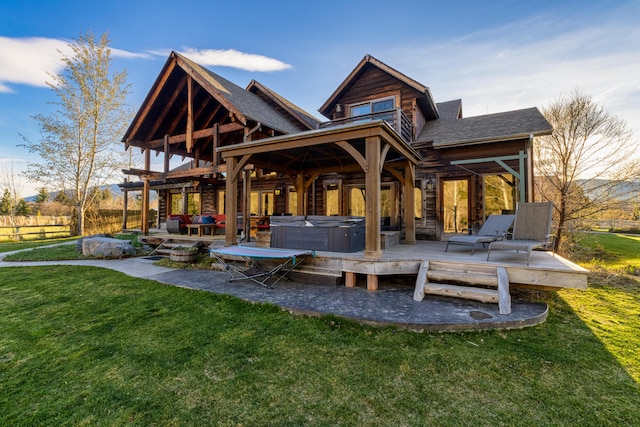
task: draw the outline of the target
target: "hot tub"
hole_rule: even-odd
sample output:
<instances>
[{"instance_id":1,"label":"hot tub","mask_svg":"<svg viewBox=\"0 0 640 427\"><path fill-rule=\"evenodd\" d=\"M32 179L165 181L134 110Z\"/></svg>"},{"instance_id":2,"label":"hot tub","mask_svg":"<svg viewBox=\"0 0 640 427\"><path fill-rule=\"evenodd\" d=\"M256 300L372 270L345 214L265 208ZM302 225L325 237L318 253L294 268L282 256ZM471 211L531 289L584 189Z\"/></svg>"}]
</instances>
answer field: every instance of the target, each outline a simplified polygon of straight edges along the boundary
<instances>
[{"instance_id":1,"label":"hot tub","mask_svg":"<svg viewBox=\"0 0 640 427\"><path fill-rule=\"evenodd\" d=\"M270 216L271 247L275 248L298 249L337 252L355 252L364 250L365 244L365 218L349 216Z\"/></svg>"}]
</instances>

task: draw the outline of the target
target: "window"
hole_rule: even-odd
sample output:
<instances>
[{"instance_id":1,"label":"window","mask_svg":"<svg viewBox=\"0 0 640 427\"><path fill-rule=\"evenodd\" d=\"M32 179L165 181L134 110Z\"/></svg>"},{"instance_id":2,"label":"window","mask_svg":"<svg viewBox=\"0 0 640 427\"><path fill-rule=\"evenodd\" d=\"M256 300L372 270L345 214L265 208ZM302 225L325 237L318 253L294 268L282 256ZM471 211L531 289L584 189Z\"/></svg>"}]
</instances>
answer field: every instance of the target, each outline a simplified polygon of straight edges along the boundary
<instances>
[{"instance_id":1,"label":"window","mask_svg":"<svg viewBox=\"0 0 640 427\"><path fill-rule=\"evenodd\" d=\"M187 207L185 211L184 206L184 199L182 193L170 193L170 214L181 214L185 213L190 214L198 214L200 211L200 193L195 193L190 192L186 193L187 199Z\"/></svg>"},{"instance_id":2,"label":"window","mask_svg":"<svg viewBox=\"0 0 640 427\"><path fill-rule=\"evenodd\" d=\"M340 215L340 188L338 184L327 184L325 188L325 215L329 216L336 215Z\"/></svg>"},{"instance_id":3,"label":"window","mask_svg":"<svg viewBox=\"0 0 640 427\"><path fill-rule=\"evenodd\" d=\"M461 233L464 229L468 227L468 207L469 203L468 194L468 180L463 179L457 180L447 180L443 182L443 224L445 233Z\"/></svg>"},{"instance_id":4,"label":"window","mask_svg":"<svg viewBox=\"0 0 640 427\"><path fill-rule=\"evenodd\" d=\"M514 176L510 174L501 174L499 175L485 175L483 184L485 205L484 208L485 217L491 214L499 214L515 211L515 200L517 200L517 182Z\"/></svg>"},{"instance_id":5,"label":"window","mask_svg":"<svg viewBox=\"0 0 640 427\"><path fill-rule=\"evenodd\" d=\"M391 98L378 99L359 104L355 104L350 107L350 116L353 117L378 113L395 109L395 100L392 96ZM362 121L374 119L393 120L393 114L386 115L364 118Z\"/></svg>"},{"instance_id":6,"label":"window","mask_svg":"<svg viewBox=\"0 0 640 427\"><path fill-rule=\"evenodd\" d=\"M297 194L294 187L289 187L288 190L288 207L287 212L293 214L293 215L297 215Z\"/></svg>"},{"instance_id":7,"label":"window","mask_svg":"<svg viewBox=\"0 0 640 427\"><path fill-rule=\"evenodd\" d=\"M366 211L365 207L366 199L365 188L362 186L349 186L349 215L358 216L366 216ZM381 217L392 217L392 207L393 203L391 186L387 185L382 185L380 191Z\"/></svg>"},{"instance_id":8,"label":"window","mask_svg":"<svg viewBox=\"0 0 640 427\"><path fill-rule=\"evenodd\" d=\"M251 215L265 216L269 216L273 214L273 205L274 199L273 192L267 191L252 191L250 198L250 206L249 210Z\"/></svg>"},{"instance_id":9,"label":"window","mask_svg":"<svg viewBox=\"0 0 640 427\"><path fill-rule=\"evenodd\" d=\"M422 219L422 191L420 187L420 183L418 180L417 183L416 187L414 187L414 210L415 218L418 219Z\"/></svg>"}]
</instances>

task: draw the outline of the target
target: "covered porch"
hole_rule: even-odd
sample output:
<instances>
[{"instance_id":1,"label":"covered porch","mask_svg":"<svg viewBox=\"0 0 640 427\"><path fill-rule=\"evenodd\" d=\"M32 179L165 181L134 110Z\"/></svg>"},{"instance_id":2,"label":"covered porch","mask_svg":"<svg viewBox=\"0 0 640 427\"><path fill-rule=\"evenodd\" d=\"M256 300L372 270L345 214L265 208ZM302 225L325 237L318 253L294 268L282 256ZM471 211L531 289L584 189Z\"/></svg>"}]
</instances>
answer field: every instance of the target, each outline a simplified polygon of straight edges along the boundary
<instances>
[{"instance_id":1,"label":"covered porch","mask_svg":"<svg viewBox=\"0 0 640 427\"><path fill-rule=\"evenodd\" d=\"M335 173L350 174L364 174L365 208L365 248L363 254L364 259L377 260L382 258L380 226L381 214L381 177L386 174L391 176L401 184L401 212L403 223L405 245L415 245L415 200L413 196L416 166L421 159L420 155L407 143L385 121L370 121L269 138L217 148L226 163L225 214L229 222L234 222L238 211L237 201L239 191L246 195L251 191L246 186L250 179L242 180L246 188L238 189L243 174L250 174L247 166L252 165L263 169L282 173L289 177L294 187L297 198L297 216L308 215L308 189L319 176ZM228 229L225 235L225 245L237 245L237 234Z\"/></svg>"}]
</instances>

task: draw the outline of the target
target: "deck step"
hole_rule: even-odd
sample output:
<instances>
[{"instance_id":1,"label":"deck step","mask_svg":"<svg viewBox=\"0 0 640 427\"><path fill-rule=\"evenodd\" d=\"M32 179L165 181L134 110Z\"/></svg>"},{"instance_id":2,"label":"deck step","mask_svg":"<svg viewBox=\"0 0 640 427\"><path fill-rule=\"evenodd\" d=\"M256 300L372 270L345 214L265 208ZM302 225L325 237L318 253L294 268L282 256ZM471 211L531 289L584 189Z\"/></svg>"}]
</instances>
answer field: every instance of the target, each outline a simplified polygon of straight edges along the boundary
<instances>
[{"instance_id":1,"label":"deck step","mask_svg":"<svg viewBox=\"0 0 640 427\"><path fill-rule=\"evenodd\" d=\"M497 288L498 286L498 278L495 272L493 276L484 274L465 273L453 271L429 270L427 276L430 282L450 281L467 283L477 285L489 286Z\"/></svg>"},{"instance_id":2,"label":"deck step","mask_svg":"<svg viewBox=\"0 0 640 427\"><path fill-rule=\"evenodd\" d=\"M159 244L151 253L150 255L159 254L170 255L173 248L180 247L200 247L200 241L186 240L170 239L166 239Z\"/></svg>"},{"instance_id":3,"label":"deck step","mask_svg":"<svg viewBox=\"0 0 640 427\"><path fill-rule=\"evenodd\" d=\"M416 282L414 293L414 300L422 301L426 295L436 295L468 299L489 303L499 303L500 314L511 314L511 300L509 292L509 283L507 271L502 267L487 266L470 268L439 262L432 262L426 260L421 263ZM452 282L454 283L436 283L442 281ZM497 289L487 289L489 287Z\"/></svg>"},{"instance_id":4,"label":"deck step","mask_svg":"<svg viewBox=\"0 0 640 427\"><path fill-rule=\"evenodd\" d=\"M474 300L489 303L499 303L499 295L497 289L489 289L466 286L454 285L435 283L426 283L423 288L425 294L445 296Z\"/></svg>"}]
</instances>

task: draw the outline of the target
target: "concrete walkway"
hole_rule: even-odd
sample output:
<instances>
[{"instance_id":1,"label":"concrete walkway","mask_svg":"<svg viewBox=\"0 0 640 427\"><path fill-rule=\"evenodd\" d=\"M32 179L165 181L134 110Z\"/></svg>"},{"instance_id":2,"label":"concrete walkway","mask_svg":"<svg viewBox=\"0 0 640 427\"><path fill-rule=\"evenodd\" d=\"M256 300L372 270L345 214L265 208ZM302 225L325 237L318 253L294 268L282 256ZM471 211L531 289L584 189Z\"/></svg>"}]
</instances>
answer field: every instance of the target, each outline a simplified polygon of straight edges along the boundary
<instances>
[{"instance_id":1,"label":"concrete walkway","mask_svg":"<svg viewBox=\"0 0 640 427\"><path fill-rule=\"evenodd\" d=\"M419 331L424 330L445 331L483 329L511 329L534 325L544 322L548 313L548 304L512 300L512 313L508 315L499 314L498 305L428 295L423 302L413 301L413 287L404 285L392 286L382 285L380 290L372 292L360 287L348 288L343 286L301 283L283 280L272 289L267 289L248 281L227 282L228 276L226 272L168 268L154 265L155 261L143 258L132 258L113 260L77 260L46 262L6 262L3 258L9 253L0 253L0 267L16 267L54 265L67 265L90 266L112 269L134 277L152 280L165 284L215 293L231 295L252 302L274 304L290 312L314 316L326 314L331 314L367 324L396 327Z\"/></svg>"}]
</instances>

